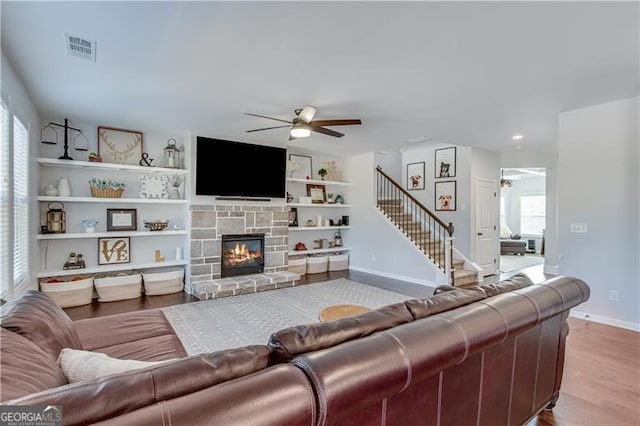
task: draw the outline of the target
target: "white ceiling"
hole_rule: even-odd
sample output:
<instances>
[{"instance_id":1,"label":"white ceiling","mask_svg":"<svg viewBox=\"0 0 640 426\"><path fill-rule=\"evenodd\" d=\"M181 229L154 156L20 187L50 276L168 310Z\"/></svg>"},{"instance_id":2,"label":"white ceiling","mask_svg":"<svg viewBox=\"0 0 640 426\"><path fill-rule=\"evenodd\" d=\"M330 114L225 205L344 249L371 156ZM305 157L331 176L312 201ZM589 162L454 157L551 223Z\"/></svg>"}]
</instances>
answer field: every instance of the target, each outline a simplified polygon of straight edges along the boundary
<instances>
[{"instance_id":1,"label":"white ceiling","mask_svg":"<svg viewBox=\"0 0 640 426\"><path fill-rule=\"evenodd\" d=\"M399 148L409 139L424 137L451 143L500 151L556 151L559 112L639 95L639 2L479 2L206 2L126 2L11 2L2 2L2 48L44 117L68 117L72 121L141 130L190 130L196 134L287 147L287 128L247 134L248 129L276 126L279 122L243 115L248 112L291 120L294 109L308 104L319 108L315 119L362 118L362 126L333 127L347 135L340 139L318 134L290 143L294 146L346 155ZM65 33L97 41L97 63L66 55ZM525 135L521 141L511 140L516 132Z\"/></svg>"}]
</instances>

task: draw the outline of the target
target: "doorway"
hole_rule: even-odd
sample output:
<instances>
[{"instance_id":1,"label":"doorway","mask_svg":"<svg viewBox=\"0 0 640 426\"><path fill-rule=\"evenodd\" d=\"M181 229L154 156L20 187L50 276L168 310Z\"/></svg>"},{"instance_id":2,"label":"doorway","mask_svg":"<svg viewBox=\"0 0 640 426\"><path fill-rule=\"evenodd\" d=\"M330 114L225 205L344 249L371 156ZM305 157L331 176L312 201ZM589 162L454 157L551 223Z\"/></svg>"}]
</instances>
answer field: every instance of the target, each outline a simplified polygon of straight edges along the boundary
<instances>
[{"instance_id":1,"label":"doorway","mask_svg":"<svg viewBox=\"0 0 640 426\"><path fill-rule=\"evenodd\" d=\"M502 168L501 173L500 198L500 238L501 244L499 268L500 272L514 272L525 268L544 264L544 236L546 224L546 168ZM523 246L521 251L514 252L505 248L510 244L504 240L511 240L511 246L514 240L519 240Z\"/></svg>"}]
</instances>

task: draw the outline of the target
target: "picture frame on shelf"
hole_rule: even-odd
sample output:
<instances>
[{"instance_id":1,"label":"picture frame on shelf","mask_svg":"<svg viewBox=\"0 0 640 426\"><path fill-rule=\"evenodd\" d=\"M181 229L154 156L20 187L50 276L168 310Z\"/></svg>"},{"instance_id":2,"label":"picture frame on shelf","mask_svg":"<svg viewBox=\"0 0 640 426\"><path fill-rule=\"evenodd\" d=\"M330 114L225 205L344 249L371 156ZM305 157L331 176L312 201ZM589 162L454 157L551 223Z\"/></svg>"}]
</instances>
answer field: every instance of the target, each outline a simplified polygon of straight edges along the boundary
<instances>
[{"instance_id":1,"label":"picture frame on shelf","mask_svg":"<svg viewBox=\"0 0 640 426\"><path fill-rule=\"evenodd\" d=\"M312 204L324 204L326 201L326 190L325 185L311 184L306 185L307 190L307 194L311 199Z\"/></svg>"},{"instance_id":2,"label":"picture frame on shelf","mask_svg":"<svg viewBox=\"0 0 640 426\"><path fill-rule=\"evenodd\" d=\"M291 227L297 227L298 225L298 213L297 208L293 207L292 207L288 213L288 225Z\"/></svg>"},{"instance_id":3,"label":"picture frame on shelf","mask_svg":"<svg viewBox=\"0 0 640 426\"><path fill-rule=\"evenodd\" d=\"M435 178L448 178L456 176L456 147L451 147L447 148L435 149L435 163L434 168Z\"/></svg>"},{"instance_id":4,"label":"picture frame on shelf","mask_svg":"<svg viewBox=\"0 0 640 426\"><path fill-rule=\"evenodd\" d=\"M98 146L98 155L102 158L103 162L110 163L134 165L139 165L143 151L143 133L139 131L129 130L103 126L99 126L97 130Z\"/></svg>"},{"instance_id":5,"label":"picture frame on shelf","mask_svg":"<svg viewBox=\"0 0 640 426\"><path fill-rule=\"evenodd\" d=\"M457 186L456 181L439 181L435 183L435 211L455 211L457 202Z\"/></svg>"},{"instance_id":6,"label":"picture frame on shelf","mask_svg":"<svg viewBox=\"0 0 640 426\"><path fill-rule=\"evenodd\" d=\"M122 264L131 262L130 255L130 237L119 237L115 238L98 238L98 265Z\"/></svg>"},{"instance_id":7,"label":"picture frame on shelf","mask_svg":"<svg viewBox=\"0 0 640 426\"><path fill-rule=\"evenodd\" d=\"M414 163L407 163L407 190L421 190L425 189L425 162L418 162Z\"/></svg>"},{"instance_id":8,"label":"picture frame on shelf","mask_svg":"<svg viewBox=\"0 0 640 426\"><path fill-rule=\"evenodd\" d=\"M313 177L312 159L310 156L294 154L289 154L289 160L287 164L287 173L290 178L307 179L312 179Z\"/></svg>"},{"instance_id":9,"label":"picture frame on shelf","mask_svg":"<svg viewBox=\"0 0 640 426\"><path fill-rule=\"evenodd\" d=\"M107 231L111 232L114 231L137 231L137 209L107 209Z\"/></svg>"}]
</instances>

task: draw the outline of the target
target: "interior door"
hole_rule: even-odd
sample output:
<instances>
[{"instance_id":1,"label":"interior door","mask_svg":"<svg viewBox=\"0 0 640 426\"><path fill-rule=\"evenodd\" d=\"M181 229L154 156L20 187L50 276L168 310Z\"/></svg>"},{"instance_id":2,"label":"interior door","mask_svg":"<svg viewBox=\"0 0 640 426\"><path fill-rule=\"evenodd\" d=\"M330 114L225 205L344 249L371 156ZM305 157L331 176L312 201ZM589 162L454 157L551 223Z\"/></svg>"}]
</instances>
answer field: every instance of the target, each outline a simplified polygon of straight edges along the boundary
<instances>
[{"instance_id":1,"label":"interior door","mask_svg":"<svg viewBox=\"0 0 640 426\"><path fill-rule=\"evenodd\" d=\"M496 232L497 234L496 213L497 181L479 179L476 184L476 240L475 244L476 248L476 261L483 270L483 276L491 275L496 273L497 257L497 249Z\"/></svg>"}]
</instances>

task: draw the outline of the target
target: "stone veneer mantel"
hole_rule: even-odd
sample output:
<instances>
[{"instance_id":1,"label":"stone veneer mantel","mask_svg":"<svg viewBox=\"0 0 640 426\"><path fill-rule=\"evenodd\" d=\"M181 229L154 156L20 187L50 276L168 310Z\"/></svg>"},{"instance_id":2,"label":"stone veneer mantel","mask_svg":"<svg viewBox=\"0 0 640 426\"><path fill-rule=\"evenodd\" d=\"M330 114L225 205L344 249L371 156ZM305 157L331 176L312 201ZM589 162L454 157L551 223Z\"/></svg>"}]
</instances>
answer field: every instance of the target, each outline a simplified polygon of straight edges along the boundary
<instances>
[{"instance_id":1,"label":"stone veneer mantel","mask_svg":"<svg viewBox=\"0 0 640 426\"><path fill-rule=\"evenodd\" d=\"M221 278L221 240L223 234L265 234L264 261L264 272L286 272L288 264L288 206L268 204L262 205L237 203L237 204L190 205L191 217L191 268L190 279L191 283L210 281Z\"/></svg>"}]
</instances>

